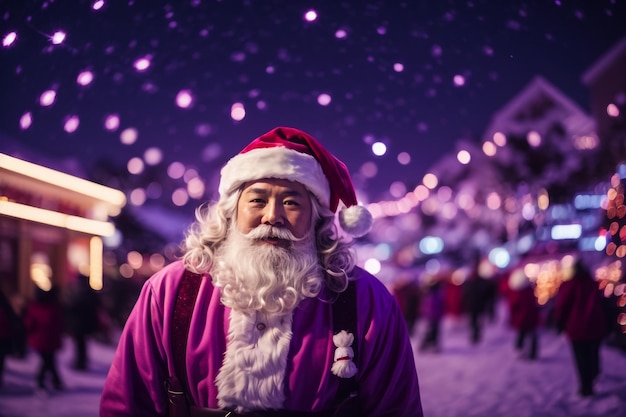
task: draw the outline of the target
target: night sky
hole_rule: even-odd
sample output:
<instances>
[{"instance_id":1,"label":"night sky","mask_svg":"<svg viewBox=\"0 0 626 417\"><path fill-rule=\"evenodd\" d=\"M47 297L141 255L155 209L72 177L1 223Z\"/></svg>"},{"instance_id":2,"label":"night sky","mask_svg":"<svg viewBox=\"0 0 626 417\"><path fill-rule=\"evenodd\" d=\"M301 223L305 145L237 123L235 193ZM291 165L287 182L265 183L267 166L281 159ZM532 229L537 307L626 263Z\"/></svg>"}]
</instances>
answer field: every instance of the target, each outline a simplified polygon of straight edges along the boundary
<instances>
[{"instance_id":1,"label":"night sky","mask_svg":"<svg viewBox=\"0 0 626 417\"><path fill-rule=\"evenodd\" d=\"M583 73L626 33L626 6L624 0L547 1L377 1L103 0L64 0L50 1L0 0L0 134L50 158L77 157L86 168L101 158L123 166L133 157L148 159L146 149L160 149L162 170L177 161L195 170L208 182L204 199L213 197L216 170L252 139L278 125L298 127L313 135L347 163L359 188L370 201L392 197L386 194L393 181L401 181L410 191L439 157L454 150L458 139L479 140L492 115L537 75L541 75L588 111L588 91L580 80ZM386 155L374 156L371 145L378 140L388 146ZM240 104L246 116L232 118L231 109ZM312 21L305 16L310 9L318 13Z\"/></svg>"}]
</instances>

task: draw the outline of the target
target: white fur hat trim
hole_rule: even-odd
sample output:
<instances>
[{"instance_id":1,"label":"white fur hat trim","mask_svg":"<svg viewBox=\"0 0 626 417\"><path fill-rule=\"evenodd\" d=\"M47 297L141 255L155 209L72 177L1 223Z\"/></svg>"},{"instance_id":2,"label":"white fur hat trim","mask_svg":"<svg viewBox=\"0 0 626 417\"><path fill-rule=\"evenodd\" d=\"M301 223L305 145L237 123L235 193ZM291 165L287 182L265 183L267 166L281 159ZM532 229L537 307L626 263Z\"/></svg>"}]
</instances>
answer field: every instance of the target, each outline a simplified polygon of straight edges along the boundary
<instances>
[{"instance_id":1,"label":"white fur hat trim","mask_svg":"<svg viewBox=\"0 0 626 417\"><path fill-rule=\"evenodd\" d=\"M261 179L272 178L284 179L301 183L314 194L322 205L328 208L330 201L330 189L328 181L319 163L313 156L283 147L283 146L267 148L259 148L251 150L245 153L241 153L230 159L228 163L222 168L219 192L221 196L226 196L233 192L243 184L247 182Z\"/></svg>"}]
</instances>

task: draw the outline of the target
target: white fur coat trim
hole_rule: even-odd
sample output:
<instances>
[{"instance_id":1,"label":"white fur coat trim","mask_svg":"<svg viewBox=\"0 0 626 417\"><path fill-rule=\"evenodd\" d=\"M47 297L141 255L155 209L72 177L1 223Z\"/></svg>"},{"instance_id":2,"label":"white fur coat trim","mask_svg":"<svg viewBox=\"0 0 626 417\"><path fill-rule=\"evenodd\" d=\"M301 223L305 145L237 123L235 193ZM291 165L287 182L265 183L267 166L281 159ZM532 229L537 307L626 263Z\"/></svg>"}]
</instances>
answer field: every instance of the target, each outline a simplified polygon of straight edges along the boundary
<instances>
[{"instance_id":1,"label":"white fur coat trim","mask_svg":"<svg viewBox=\"0 0 626 417\"><path fill-rule=\"evenodd\" d=\"M223 364L216 378L218 404L222 408L235 408L235 412L244 412L256 409L281 409L285 400L284 381L290 342L292 335L292 313L277 315L266 315L262 313L248 314L232 310L230 316L230 323L227 346Z\"/></svg>"}]
</instances>

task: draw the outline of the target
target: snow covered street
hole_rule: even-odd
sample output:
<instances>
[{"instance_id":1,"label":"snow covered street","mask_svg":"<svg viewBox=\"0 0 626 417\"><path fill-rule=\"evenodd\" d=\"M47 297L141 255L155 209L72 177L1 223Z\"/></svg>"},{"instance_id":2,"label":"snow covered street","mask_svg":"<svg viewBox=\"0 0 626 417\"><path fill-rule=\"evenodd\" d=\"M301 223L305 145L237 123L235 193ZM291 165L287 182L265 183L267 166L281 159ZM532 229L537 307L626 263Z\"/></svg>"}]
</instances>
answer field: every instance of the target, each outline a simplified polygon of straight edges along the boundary
<instances>
[{"instance_id":1,"label":"snow covered street","mask_svg":"<svg viewBox=\"0 0 626 417\"><path fill-rule=\"evenodd\" d=\"M602 371L596 387L596 395L591 398L578 398L576 374L568 342L564 335L557 335L549 330L542 330L539 341L539 358L534 361L520 358L514 347L514 333L501 323L486 326L484 338L481 344L473 347L469 342L469 332L465 323L446 320L443 327L442 353L417 353L416 358L424 412L426 417L485 417L496 416L519 417L555 417L584 416L621 417L626 415L626 354L608 346L602 348Z\"/></svg>"},{"instance_id":2,"label":"snow covered street","mask_svg":"<svg viewBox=\"0 0 626 417\"><path fill-rule=\"evenodd\" d=\"M413 338L425 417L489 417L496 416L519 417L564 417L568 416L591 417L626 417L626 354L605 345L602 350L602 372L596 387L595 397L582 399L576 395L577 383L568 343L564 336L556 334L550 330L543 330L540 336L539 358L535 361L521 359L513 347L514 334L505 324L501 314L497 322L486 324L483 341L474 347L469 342L469 332L465 321L448 318L443 321L440 353L420 353L417 348L426 324L419 322ZM68 367L71 362L71 347L68 339L59 357L62 376L67 387L63 392L44 395L33 392L34 376L38 359L32 352L24 359L8 358L4 387L0 391L0 417L97 417L99 396L113 353L113 347L95 342L90 343L91 364L89 372L77 372Z\"/></svg>"}]
</instances>

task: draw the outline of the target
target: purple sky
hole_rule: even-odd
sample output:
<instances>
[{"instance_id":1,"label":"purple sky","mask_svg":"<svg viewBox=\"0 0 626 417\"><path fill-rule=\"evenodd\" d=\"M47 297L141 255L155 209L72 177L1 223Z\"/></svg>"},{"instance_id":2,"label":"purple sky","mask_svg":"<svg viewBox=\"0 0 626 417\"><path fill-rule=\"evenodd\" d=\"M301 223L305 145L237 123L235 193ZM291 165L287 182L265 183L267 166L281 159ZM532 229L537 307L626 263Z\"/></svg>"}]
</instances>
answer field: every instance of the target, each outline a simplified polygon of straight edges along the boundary
<instances>
[{"instance_id":1,"label":"purple sky","mask_svg":"<svg viewBox=\"0 0 626 417\"><path fill-rule=\"evenodd\" d=\"M296 126L315 136L347 163L359 188L367 192L371 201L384 197L391 184L400 180L410 191L439 157L453 150L458 139L479 140L492 115L539 73L587 110L588 94L580 75L625 34L626 7L623 1L572 2L568 1L293 1L107 0L95 11L97 1L39 1L9 0L0 2L0 92L0 133L50 157L77 157L87 166L102 157L123 167L133 157L143 158L148 147L162 150L162 169L177 161L196 169L203 178L212 178L219 167L252 139L278 125ZM231 107L240 102L247 112L242 120L232 120ZM179 92L190 92L192 105L183 109L176 103ZM138 133L133 144L122 144L121 132L130 128ZM370 146L377 140L387 145L387 154L375 157ZM43 92L50 90L57 92L52 105L41 105ZM369 162L376 168L374 176L362 176L362 167ZM107 128L105 123L109 115L117 115L120 125ZM149 67L141 72L135 66L140 58L148 58ZM317 19L307 22L304 14L311 9L317 12ZM65 40L55 45L54 33L65 32ZM214 185L209 180L207 191L210 198ZM325 97L331 101L324 106L318 102ZM78 123L73 131L67 119ZM10 42L12 31L18 37Z\"/></svg>"}]
</instances>

